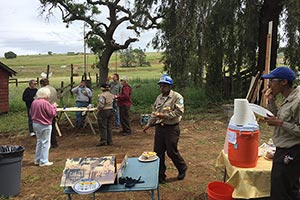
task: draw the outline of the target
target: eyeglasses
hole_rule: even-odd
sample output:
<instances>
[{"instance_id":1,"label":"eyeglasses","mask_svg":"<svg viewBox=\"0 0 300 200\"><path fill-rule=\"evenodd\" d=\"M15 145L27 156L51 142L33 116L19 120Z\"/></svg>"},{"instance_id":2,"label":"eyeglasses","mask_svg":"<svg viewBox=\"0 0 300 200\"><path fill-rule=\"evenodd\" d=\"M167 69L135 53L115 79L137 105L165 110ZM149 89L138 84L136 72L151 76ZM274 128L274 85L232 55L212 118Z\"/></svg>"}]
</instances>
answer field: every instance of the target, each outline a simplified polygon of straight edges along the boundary
<instances>
[{"instance_id":1,"label":"eyeglasses","mask_svg":"<svg viewBox=\"0 0 300 200\"><path fill-rule=\"evenodd\" d=\"M278 82L282 81L282 79L278 79L274 78L275 79L269 79L270 84L271 83L275 81L279 81Z\"/></svg>"}]
</instances>

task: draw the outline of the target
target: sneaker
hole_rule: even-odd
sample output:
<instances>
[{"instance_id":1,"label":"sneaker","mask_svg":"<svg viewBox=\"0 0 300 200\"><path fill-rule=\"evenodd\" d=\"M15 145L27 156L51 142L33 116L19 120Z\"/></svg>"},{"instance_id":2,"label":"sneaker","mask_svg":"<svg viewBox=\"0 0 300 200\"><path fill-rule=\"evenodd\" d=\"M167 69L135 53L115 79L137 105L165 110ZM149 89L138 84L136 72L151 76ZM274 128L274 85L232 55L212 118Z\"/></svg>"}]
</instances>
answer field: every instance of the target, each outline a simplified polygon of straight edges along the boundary
<instances>
[{"instance_id":1,"label":"sneaker","mask_svg":"<svg viewBox=\"0 0 300 200\"><path fill-rule=\"evenodd\" d=\"M31 132L30 135L32 137L36 135L35 132Z\"/></svg>"},{"instance_id":2,"label":"sneaker","mask_svg":"<svg viewBox=\"0 0 300 200\"><path fill-rule=\"evenodd\" d=\"M53 165L53 162L49 162L45 163L40 163L39 166L41 167L45 166L49 166Z\"/></svg>"},{"instance_id":3,"label":"sneaker","mask_svg":"<svg viewBox=\"0 0 300 200\"><path fill-rule=\"evenodd\" d=\"M39 165L40 163L38 161L34 161L34 165Z\"/></svg>"}]
</instances>

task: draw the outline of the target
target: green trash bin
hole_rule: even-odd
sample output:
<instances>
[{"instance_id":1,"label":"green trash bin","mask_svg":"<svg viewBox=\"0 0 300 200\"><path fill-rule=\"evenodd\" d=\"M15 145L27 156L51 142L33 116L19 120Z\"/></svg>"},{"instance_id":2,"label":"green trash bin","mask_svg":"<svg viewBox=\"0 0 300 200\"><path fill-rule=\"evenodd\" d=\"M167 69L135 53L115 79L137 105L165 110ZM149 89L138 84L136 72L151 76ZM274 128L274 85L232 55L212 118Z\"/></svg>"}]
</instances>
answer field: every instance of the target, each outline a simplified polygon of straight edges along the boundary
<instances>
[{"instance_id":1,"label":"green trash bin","mask_svg":"<svg viewBox=\"0 0 300 200\"><path fill-rule=\"evenodd\" d=\"M25 149L23 146L19 146L13 145L15 146L3 145L5 146L0 146L0 197L4 197L7 198L11 196L16 196L20 193L21 172L23 153Z\"/></svg>"}]
</instances>

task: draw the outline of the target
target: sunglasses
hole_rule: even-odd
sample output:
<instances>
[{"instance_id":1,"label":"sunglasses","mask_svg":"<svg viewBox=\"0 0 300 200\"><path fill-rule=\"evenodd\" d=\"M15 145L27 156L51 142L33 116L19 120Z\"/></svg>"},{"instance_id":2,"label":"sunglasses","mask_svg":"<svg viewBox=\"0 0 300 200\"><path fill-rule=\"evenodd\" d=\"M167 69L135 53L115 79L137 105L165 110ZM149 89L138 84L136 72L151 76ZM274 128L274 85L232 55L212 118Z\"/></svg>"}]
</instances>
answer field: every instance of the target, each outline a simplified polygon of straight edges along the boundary
<instances>
[{"instance_id":1,"label":"sunglasses","mask_svg":"<svg viewBox=\"0 0 300 200\"><path fill-rule=\"evenodd\" d=\"M275 81L279 81L278 82L282 81L282 79L278 79L274 78L275 79L269 79L269 83L270 81L271 83Z\"/></svg>"}]
</instances>

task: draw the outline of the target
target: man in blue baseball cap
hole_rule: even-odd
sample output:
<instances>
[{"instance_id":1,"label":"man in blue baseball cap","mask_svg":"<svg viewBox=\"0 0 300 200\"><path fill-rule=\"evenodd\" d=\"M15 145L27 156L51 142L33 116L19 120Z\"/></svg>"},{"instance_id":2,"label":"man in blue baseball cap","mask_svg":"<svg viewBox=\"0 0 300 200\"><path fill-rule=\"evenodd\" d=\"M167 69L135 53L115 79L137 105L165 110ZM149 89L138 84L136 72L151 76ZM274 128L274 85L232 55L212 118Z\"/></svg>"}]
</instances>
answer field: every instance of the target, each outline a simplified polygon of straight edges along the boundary
<instances>
[{"instance_id":1,"label":"man in blue baseball cap","mask_svg":"<svg viewBox=\"0 0 300 200\"><path fill-rule=\"evenodd\" d=\"M262 78L267 79L280 79L284 80L284 79L292 82L293 81L294 81L296 76L294 71L287 67L281 66L283 67L279 67L275 69L268 74L262 76Z\"/></svg>"},{"instance_id":2,"label":"man in blue baseball cap","mask_svg":"<svg viewBox=\"0 0 300 200\"><path fill-rule=\"evenodd\" d=\"M266 94L268 101L268 108L275 116L264 117L267 124L274 127L273 140L276 147L276 151L273 158L273 163L271 175L271 200L280 200L287 199L300 200L300 132L300 104L299 89L293 87L293 82L296 78L294 71L287 67L279 67L267 74L262 76L263 79L269 79L269 90L272 91ZM284 98L279 109L275 102L277 94L281 94Z\"/></svg>"}]
</instances>

